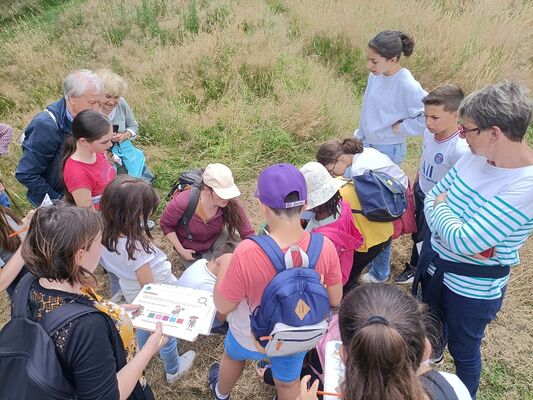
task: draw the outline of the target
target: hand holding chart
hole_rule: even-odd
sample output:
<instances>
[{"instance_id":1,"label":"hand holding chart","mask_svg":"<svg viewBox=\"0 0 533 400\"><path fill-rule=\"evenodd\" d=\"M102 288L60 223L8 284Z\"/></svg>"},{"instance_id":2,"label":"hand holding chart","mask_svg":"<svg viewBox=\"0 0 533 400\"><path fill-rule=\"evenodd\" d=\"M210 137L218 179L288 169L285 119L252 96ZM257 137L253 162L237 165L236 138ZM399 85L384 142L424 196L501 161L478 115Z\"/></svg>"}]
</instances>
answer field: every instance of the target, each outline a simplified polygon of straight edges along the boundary
<instances>
[{"instance_id":1,"label":"hand holding chart","mask_svg":"<svg viewBox=\"0 0 533 400\"><path fill-rule=\"evenodd\" d=\"M144 286L132 304L140 305L138 309L131 313L130 317L135 328L151 331L155 330L157 322L161 322L163 326L163 334L194 342L199 334L208 335L215 316L216 310L213 301L213 296L211 292L171 285L150 283Z\"/></svg>"}]
</instances>

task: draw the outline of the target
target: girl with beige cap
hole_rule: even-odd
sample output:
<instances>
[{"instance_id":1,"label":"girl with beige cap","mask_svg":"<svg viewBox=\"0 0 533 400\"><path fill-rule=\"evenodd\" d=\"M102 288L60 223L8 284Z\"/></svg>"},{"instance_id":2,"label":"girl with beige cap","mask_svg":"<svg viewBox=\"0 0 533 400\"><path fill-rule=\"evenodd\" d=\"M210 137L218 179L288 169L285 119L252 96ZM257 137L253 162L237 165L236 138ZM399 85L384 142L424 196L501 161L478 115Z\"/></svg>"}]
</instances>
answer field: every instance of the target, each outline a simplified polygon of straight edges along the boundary
<instances>
[{"instance_id":1,"label":"girl with beige cap","mask_svg":"<svg viewBox=\"0 0 533 400\"><path fill-rule=\"evenodd\" d=\"M191 235L189 236L184 226L180 223L190 199L190 190L186 190L177 194L167 205L160 219L160 224L163 232L169 241L177 251L184 266L190 266L197 258L209 258L214 248L219 244L229 239L238 240L236 233L243 239L255 234L253 229L244 209L237 200L240 192L234 181L231 170L224 164L216 163L207 165L203 174L203 186L196 209L188 224Z\"/></svg>"}]
</instances>

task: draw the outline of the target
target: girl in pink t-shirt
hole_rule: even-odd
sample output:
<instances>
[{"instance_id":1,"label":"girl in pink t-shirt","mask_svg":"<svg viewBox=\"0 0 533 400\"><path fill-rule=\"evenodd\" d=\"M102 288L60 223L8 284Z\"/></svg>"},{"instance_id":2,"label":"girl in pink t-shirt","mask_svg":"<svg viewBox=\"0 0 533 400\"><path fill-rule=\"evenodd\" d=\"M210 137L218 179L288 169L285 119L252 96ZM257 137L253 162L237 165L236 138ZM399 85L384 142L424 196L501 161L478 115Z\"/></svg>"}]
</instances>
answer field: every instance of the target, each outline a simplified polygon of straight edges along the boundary
<instances>
[{"instance_id":1,"label":"girl in pink t-shirt","mask_svg":"<svg viewBox=\"0 0 533 400\"><path fill-rule=\"evenodd\" d=\"M93 207L98 210L101 195L108 183L116 177L116 171L105 155L106 150L112 145L111 140L113 133L112 125L108 118L96 111L89 109L78 113L72 123L72 135L67 138L63 159L63 178L67 192L66 200L80 207Z\"/></svg>"}]
</instances>

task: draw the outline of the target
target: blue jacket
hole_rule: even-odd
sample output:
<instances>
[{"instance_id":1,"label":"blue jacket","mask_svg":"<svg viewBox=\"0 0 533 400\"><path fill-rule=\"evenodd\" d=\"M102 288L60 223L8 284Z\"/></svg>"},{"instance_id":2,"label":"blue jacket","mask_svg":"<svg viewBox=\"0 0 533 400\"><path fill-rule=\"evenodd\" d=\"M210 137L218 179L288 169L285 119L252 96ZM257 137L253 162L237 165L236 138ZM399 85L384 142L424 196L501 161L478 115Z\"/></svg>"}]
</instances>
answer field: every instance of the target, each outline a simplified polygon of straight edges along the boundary
<instances>
[{"instance_id":1,"label":"blue jacket","mask_svg":"<svg viewBox=\"0 0 533 400\"><path fill-rule=\"evenodd\" d=\"M60 172L63 149L67 135L71 135L72 129L71 121L67 118L66 99L62 98L56 102L51 104L47 108L55 117L55 121L46 110L36 115L25 130L25 136L22 144L23 153L16 170L16 179L28 188L27 197L33 205L40 205L46 194L53 200L61 198L63 193L63 184L60 180Z\"/></svg>"}]
</instances>

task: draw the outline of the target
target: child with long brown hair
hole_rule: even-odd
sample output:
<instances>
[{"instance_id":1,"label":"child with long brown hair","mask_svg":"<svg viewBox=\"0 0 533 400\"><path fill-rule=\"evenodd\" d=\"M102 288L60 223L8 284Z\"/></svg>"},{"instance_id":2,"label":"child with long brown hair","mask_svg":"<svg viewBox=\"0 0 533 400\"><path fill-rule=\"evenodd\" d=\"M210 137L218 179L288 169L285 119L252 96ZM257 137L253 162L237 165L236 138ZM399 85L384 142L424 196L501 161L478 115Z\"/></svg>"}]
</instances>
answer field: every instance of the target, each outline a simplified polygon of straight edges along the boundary
<instances>
[{"instance_id":1,"label":"child with long brown hair","mask_svg":"<svg viewBox=\"0 0 533 400\"><path fill-rule=\"evenodd\" d=\"M415 298L398 288L391 285L381 284L365 284L355 288L342 300L339 311L339 327L342 344L340 351L340 356L346 367L344 380L341 386L341 399L349 400L472 400L467 389L457 376L431 369L426 363L431 353L431 345L428 339L427 329L429 322L425 307ZM309 376L302 378L301 390L298 400L309 400L316 399L317 380L312 386L310 391L306 390Z\"/></svg>"},{"instance_id":2,"label":"child with long brown hair","mask_svg":"<svg viewBox=\"0 0 533 400\"><path fill-rule=\"evenodd\" d=\"M172 267L165 253L152 243L153 238L148 228L148 219L157 209L159 202L159 197L152 187L143 180L126 175L120 175L107 186L101 198L101 207L104 224L102 243L104 247L102 252L101 263L106 270L118 276L121 290L128 303L132 302L145 284L153 283L177 284L177 279L172 273ZM168 383L172 383L191 368L196 355L194 351L189 351L178 357L177 341L175 338L169 338L168 342L159 351L164 364ZM141 349L148 338L148 332L137 329L137 339Z\"/></svg>"},{"instance_id":3,"label":"child with long brown hair","mask_svg":"<svg viewBox=\"0 0 533 400\"><path fill-rule=\"evenodd\" d=\"M160 324L150 337L143 349L135 354L135 344L131 322L120 307L102 300L94 291L97 283L93 274L100 261L102 225L101 217L92 209L61 205L53 205L37 209L30 223L30 228L22 246L22 257L33 276L28 301L28 317L39 323L49 312L70 303L80 303L99 310L78 317L59 328L51 338L55 344L55 351L63 370L63 374L75 390L74 397L86 399L116 399L141 400L153 399L153 395L143 376L143 371L152 357L166 341ZM28 273L21 283L27 283Z\"/></svg>"}]
</instances>

